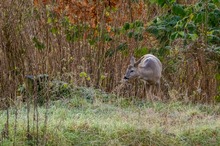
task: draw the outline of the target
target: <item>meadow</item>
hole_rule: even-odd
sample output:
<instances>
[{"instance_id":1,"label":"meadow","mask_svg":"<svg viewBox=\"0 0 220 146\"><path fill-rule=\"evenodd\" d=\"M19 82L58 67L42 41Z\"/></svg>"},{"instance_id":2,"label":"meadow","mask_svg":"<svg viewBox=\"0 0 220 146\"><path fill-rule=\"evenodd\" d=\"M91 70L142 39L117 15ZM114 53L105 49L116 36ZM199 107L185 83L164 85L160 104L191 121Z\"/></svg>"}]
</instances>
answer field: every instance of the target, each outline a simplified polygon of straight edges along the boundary
<instances>
[{"instance_id":1,"label":"meadow","mask_svg":"<svg viewBox=\"0 0 220 146\"><path fill-rule=\"evenodd\" d=\"M29 145L49 145L53 146L64 145L78 145L82 146L91 145L144 145L166 145L180 145L184 146L189 145L198 145L215 146L220 145L220 105L212 105L185 103L178 101L161 102L161 101L150 102L146 100L133 97L127 98L118 97L113 94L109 94L92 88L76 87L71 91L71 95L66 98L49 102L47 106L37 106L37 113L32 107L30 110L30 127L29 140L27 140L27 105L22 102L18 102L17 106L9 109L10 118L9 121L9 139L5 138L1 139L1 145L5 146L12 145L20 146ZM4 125L7 118L7 111L0 111L0 130L4 129Z\"/></svg>"}]
</instances>

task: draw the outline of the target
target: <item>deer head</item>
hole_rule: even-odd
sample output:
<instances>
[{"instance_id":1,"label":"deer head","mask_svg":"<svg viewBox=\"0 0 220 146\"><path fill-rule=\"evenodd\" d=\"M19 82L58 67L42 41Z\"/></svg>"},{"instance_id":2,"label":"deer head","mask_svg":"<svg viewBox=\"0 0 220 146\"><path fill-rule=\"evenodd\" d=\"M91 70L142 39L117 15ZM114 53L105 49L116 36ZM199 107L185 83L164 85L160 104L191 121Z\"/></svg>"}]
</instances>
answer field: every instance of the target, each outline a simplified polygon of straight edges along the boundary
<instances>
[{"instance_id":1,"label":"deer head","mask_svg":"<svg viewBox=\"0 0 220 146\"><path fill-rule=\"evenodd\" d=\"M138 75L137 63L135 62L135 58L132 56L130 60L130 65L128 65L128 67L124 76L124 78L126 81L133 78L137 77Z\"/></svg>"}]
</instances>

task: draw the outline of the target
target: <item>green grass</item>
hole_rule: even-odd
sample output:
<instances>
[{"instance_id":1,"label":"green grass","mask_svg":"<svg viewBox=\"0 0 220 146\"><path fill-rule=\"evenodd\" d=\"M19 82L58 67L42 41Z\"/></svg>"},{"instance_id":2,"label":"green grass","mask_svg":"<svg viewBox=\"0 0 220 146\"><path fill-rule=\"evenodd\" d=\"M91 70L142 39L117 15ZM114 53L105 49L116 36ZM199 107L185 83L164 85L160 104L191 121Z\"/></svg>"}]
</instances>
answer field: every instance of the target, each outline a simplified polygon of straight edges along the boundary
<instances>
[{"instance_id":1,"label":"green grass","mask_svg":"<svg viewBox=\"0 0 220 146\"><path fill-rule=\"evenodd\" d=\"M93 145L145 145L172 146L181 145L185 146L192 145L220 145L220 105L185 104L180 102L171 102L167 103L142 101L137 99L133 99L117 98L113 95L109 95L100 91L89 88L76 88L68 98L50 102L48 113L48 123L46 129L44 124L45 114L46 110L44 106L38 107L39 115L39 123L38 142L41 146L46 139L46 145L78 145L82 146ZM16 146L31 145L35 145L36 143L37 134L36 121L33 121L33 106L31 110L31 141L27 141L26 137L27 117L26 105L20 105L18 108L18 114L16 135L14 132L15 122L15 110L12 106L10 110L10 129L9 138L1 139L0 145L1 144L5 146L15 144ZM3 130L6 119L6 111L0 111L0 132Z\"/></svg>"}]
</instances>

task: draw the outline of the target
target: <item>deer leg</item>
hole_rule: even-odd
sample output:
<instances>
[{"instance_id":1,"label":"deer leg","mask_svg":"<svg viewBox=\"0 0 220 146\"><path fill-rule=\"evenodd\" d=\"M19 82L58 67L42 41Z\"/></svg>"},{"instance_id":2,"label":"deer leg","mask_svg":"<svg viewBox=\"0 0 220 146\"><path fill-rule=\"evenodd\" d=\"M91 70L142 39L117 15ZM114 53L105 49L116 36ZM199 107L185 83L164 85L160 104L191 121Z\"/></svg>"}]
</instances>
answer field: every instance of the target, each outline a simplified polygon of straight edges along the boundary
<instances>
[{"instance_id":1,"label":"deer leg","mask_svg":"<svg viewBox=\"0 0 220 146\"><path fill-rule=\"evenodd\" d=\"M146 93L147 89L147 83L144 79L143 81L144 85L144 94L142 99L145 99L147 96L147 91Z\"/></svg>"},{"instance_id":2,"label":"deer leg","mask_svg":"<svg viewBox=\"0 0 220 146\"><path fill-rule=\"evenodd\" d=\"M158 100L162 100L160 99L159 90L158 84L155 84L151 85L150 91L150 95L152 100L154 99Z\"/></svg>"},{"instance_id":3,"label":"deer leg","mask_svg":"<svg viewBox=\"0 0 220 146\"><path fill-rule=\"evenodd\" d=\"M153 86L151 85L149 85L149 98L152 102L153 100L153 93L152 95L153 90Z\"/></svg>"},{"instance_id":4,"label":"deer leg","mask_svg":"<svg viewBox=\"0 0 220 146\"><path fill-rule=\"evenodd\" d=\"M144 85L144 97L142 98L146 98L147 94L146 91L147 93L147 86L145 82Z\"/></svg>"},{"instance_id":5,"label":"deer leg","mask_svg":"<svg viewBox=\"0 0 220 146\"><path fill-rule=\"evenodd\" d=\"M147 90L148 86L147 88L148 85L146 81L143 81L144 85L144 98L143 96L144 100L147 96L147 92L148 88Z\"/></svg>"},{"instance_id":6,"label":"deer leg","mask_svg":"<svg viewBox=\"0 0 220 146\"><path fill-rule=\"evenodd\" d=\"M158 81L156 84L156 94L159 100L161 100L161 94L160 83Z\"/></svg>"},{"instance_id":7,"label":"deer leg","mask_svg":"<svg viewBox=\"0 0 220 146\"><path fill-rule=\"evenodd\" d=\"M151 95L152 97L151 93L152 95L151 91L152 93L151 89L152 91L151 87L152 89L151 85L150 85L146 82L145 86L146 90L145 93L146 95L144 96L148 99L146 100L151 100Z\"/></svg>"}]
</instances>

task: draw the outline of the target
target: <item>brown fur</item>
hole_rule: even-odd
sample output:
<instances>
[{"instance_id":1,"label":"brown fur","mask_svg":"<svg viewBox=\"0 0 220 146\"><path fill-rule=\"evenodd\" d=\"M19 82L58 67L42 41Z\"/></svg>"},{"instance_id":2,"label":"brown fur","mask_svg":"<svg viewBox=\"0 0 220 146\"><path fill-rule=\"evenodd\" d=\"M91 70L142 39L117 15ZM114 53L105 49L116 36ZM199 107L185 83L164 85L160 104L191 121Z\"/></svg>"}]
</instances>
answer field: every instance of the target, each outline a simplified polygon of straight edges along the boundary
<instances>
[{"instance_id":1,"label":"brown fur","mask_svg":"<svg viewBox=\"0 0 220 146\"><path fill-rule=\"evenodd\" d=\"M126 73L124 77L125 80L128 80L134 78L138 78L145 82L145 86L153 86L153 88L155 88L154 86L156 86L159 92L160 88L160 81L162 69L162 65L159 59L155 56L151 54L147 54L143 56L136 62L134 57L131 57L130 62L130 64L127 69ZM152 92L152 87L149 88L150 92Z\"/></svg>"}]
</instances>

